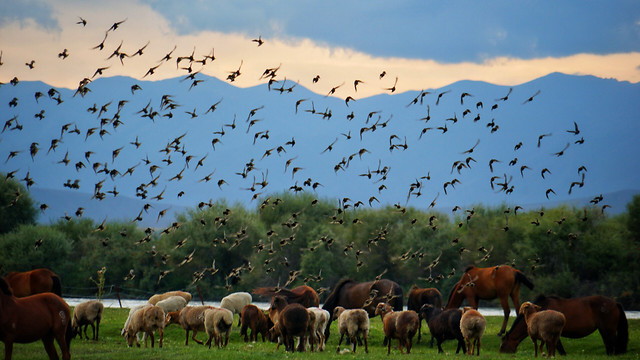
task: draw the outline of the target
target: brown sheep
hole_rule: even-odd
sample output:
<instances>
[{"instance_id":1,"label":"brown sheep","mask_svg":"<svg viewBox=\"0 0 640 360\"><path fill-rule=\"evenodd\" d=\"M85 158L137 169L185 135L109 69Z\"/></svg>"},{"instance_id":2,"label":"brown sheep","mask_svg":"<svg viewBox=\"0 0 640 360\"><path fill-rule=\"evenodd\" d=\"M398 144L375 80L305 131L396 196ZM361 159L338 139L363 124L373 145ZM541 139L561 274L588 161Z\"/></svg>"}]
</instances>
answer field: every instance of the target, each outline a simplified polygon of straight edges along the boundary
<instances>
[{"instance_id":1,"label":"brown sheep","mask_svg":"<svg viewBox=\"0 0 640 360\"><path fill-rule=\"evenodd\" d=\"M271 320L266 316L264 311L252 304L249 304L244 306L241 312L241 326L240 335L244 337L244 342L253 341L257 341L258 334L261 334L263 343L265 340L265 336L273 325L268 324ZM248 337L247 329L251 329L251 333Z\"/></svg>"},{"instance_id":2,"label":"brown sheep","mask_svg":"<svg viewBox=\"0 0 640 360\"><path fill-rule=\"evenodd\" d=\"M160 301L172 296L179 296L183 297L186 301L188 303L190 302L192 297L190 293L182 291L172 291L161 294L158 294L154 295L149 298L148 303L155 305Z\"/></svg>"},{"instance_id":3,"label":"brown sheep","mask_svg":"<svg viewBox=\"0 0 640 360\"><path fill-rule=\"evenodd\" d=\"M93 336L92 340L98 340L99 336L99 327L103 312L104 307L102 303L96 300L90 300L79 304L75 307L72 320L72 328L73 336L79 335L82 340L82 327L84 324L84 335L86 339L88 339L87 332L87 327L91 324Z\"/></svg>"},{"instance_id":4,"label":"brown sheep","mask_svg":"<svg viewBox=\"0 0 640 360\"><path fill-rule=\"evenodd\" d=\"M340 350L340 346L346 333L352 344L352 351L355 353L358 342L361 334L364 341L365 348L365 352L368 353L368 343L367 338L370 326L368 313L362 309L346 309L341 306L334 307L332 318L334 320L338 319L338 329L341 335L337 349L338 353Z\"/></svg>"},{"instance_id":5,"label":"brown sheep","mask_svg":"<svg viewBox=\"0 0 640 360\"><path fill-rule=\"evenodd\" d=\"M224 308L211 308L204 311L204 323L205 329L209 337L206 344L210 349L212 340L215 340L215 345L219 348L227 346L233 323L233 312Z\"/></svg>"},{"instance_id":6,"label":"brown sheep","mask_svg":"<svg viewBox=\"0 0 640 360\"><path fill-rule=\"evenodd\" d=\"M312 332L313 321L310 317L309 313L305 307L297 303L289 304L279 312L279 317L273 328L270 331L272 339L280 335L285 346L285 351L295 351L294 342L295 337L299 337L298 351L304 351L305 337ZM309 340L313 349L313 336L309 336Z\"/></svg>"},{"instance_id":7,"label":"brown sheep","mask_svg":"<svg viewBox=\"0 0 640 360\"><path fill-rule=\"evenodd\" d=\"M416 312L412 310L400 311L393 311L391 305L381 302L376 306L375 315L380 315L383 323L383 328L387 341L388 355L390 354L391 344L391 339L399 339L398 347L402 354L403 352L403 344L407 349L407 354L409 354L412 346L412 341L419 328L420 320Z\"/></svg>"},{"instance_id":8,"label":"brown sheep","mask_svg":"<svg viewBox=\"0 0 640 360\"><path fill-rule=\"evenodd\" d=\"M212 307L206 306L188 306L177 312L171 312L166 315L165 326L172 324L179 324L186 332L186 336L185 345L188 345L189 335L189 331L192 331L192 339L199 344L203 345L203 341L198 340L195 336L197 335L198 331L205 331L204 320L204 312Z\"/></svg>"},{"instance_id":9,"label":"brown sheep","mask_svg":"<svg viewBox=\"0 0 640 360\"><path fill-rule=\"evenodd\" d=\"M163 341L163 331L165 326L164 319L164 313L161 308L153 305L146 306L132 313L131 318L125 329L125 338L129 347L133 346L133 341L135 340L137 346L141 347L136 336L138 332L145 332L151 339L151 347L154 347L154 331L158 329L159 337L159 347L162 347ZM145 347L147 347L147 342L145 337Z\"/></svg>"},{"instance_id":10,"label":"brown sheep","mask_svg":"<svg viewBox=\"0 0 640 360\"><path fill-rule=\"evenodd\" d=\"M544 310L539 306L528 302L521 304L519 314L523 314L526 322L529 335L534 344L535 357L538 353L537 340L541 340L540 347L540 352L544 355L543 350L543 346L546 342L548 357L554 357L557 344L566 322L565 316L560 312L553 310Z\"/></svg>"},{"instance_id":11,"label":"brown sheep","mask_svg":"<svg viewBox=\"0 0 640 360\"><path fill-rule=\"evenodd\" d=\"M486 318L476 310L470 307L465 307L463 310L463 314L460 321L460 330L466 342L467 350L467 355L473 355L475 348L478 356L480 355L481 338L486 328Z\"/></svg>"}]
</instances>

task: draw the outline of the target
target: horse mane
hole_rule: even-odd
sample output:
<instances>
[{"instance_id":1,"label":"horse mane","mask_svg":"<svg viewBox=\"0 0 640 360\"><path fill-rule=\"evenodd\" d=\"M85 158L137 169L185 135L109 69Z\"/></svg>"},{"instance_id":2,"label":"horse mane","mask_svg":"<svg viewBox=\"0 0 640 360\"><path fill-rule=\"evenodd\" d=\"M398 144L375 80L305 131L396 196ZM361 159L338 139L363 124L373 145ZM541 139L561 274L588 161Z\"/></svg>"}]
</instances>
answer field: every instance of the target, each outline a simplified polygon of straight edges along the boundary
<instances>
[{"instance_id":1,"label":"horse mane","mask_svg":"<svg viewBox=\"0 0 640 360\"><path fill-rule=\"evenodd\" d=\"M457 283L455 283L451 290L449 294L449 296L447 300L447 304L445 307L445 308L449 306L450 302L451 302L454 295L454 292L458 289L460 282L459 280ZM466 274L466 271L465 272ZM462 281L462 278L461 279Z\"/></svg>"},{"instance_id":2,"label":"horse mane","mask_svg":"<svg viewBox=\"0 0 640 360\"><path fill-rule=\"evenodd\" d=\"M466 273L472 269L477 267L474 265L469 265L465 268L464 273Z\"/></svg>"},{"instance_id":3,"label":"horse mane","mask_svg":"<svg viewBox=\"0 0 640 360\"><path fill-rule=\"evenodd\" d=\"M0 289L4 294L9 296L13 296L13 293L10 286L9 285L5 280L4 278L0 277Z\"/></svg>"},{"instance_id":4,"label":"horse mane","mask_svg":"<svg viewBox=\"0 0 640 360\"><path fill-rule=\"evenodd\" d=\"M271 297L275 296L277 292L281 291L283 289L278 289L274 287L261 287L253 290L252 293L265 297Z\"/></svg>"},{"instance_id":5,"label":"horse mane","mask_svg":"<svg viewBox=\"0 0 640 360\"><path fill-rule=\"evenodd\" d=\"M518 314L513 322L511 327L505 334L505 336L509 336L520 322L524 321L524 315L520 314Z\"/></svg>"},{"instance_id":6,"label":"horse mane","mask_svg":"<svg viewBox=\"0 0 640 360\"><path fill-rule=\"evenodd\" d=\"M562 299L561 297L553 295L549 295L549 296L543 294L539 294L532 302L534 304L542 306L546 306L550 299L551 300L557 300Z\"/></svg>"},{"instance_id":7,"label":"horse mane","mask_svg":"<svg viewBox=\"0 0 640 360\"><path fill-rule=\"evenodd\" d=\"M334 287L332 291L324 301L323 309L327 310L331 308L330 313L336 307L341 289L346 284L355 282L350 278L344 278L340 280Z\"/></svg>"}]
</instances>

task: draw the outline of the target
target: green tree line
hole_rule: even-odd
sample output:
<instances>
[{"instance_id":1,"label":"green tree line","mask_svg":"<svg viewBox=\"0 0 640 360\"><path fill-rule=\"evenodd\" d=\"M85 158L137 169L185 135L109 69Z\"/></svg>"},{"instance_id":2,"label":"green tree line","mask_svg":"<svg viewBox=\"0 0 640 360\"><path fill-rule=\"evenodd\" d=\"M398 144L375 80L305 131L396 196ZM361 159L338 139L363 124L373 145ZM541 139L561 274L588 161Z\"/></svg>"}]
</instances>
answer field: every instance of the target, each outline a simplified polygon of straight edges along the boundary
<instances>
[{"instance_id":1,"label":"green tree line","mask_svg":"<svg viewBox=\"0 0 640 360\"><path fill-rule=\"evenodd\" d=\"M105 285L117 285L126 296L143 298L153 293L179 289L199 290L205 299L216 300L234 291L248 291L261 286L294 287L305 283L319 291L322 300L340 278L349 277L359 281L368 281L380 276L396 281L407 291L413 285L439 288L445 300L467 265L486 266L508 264L520 269L535 283L535 290L523 288L521 298L530 299L540 293L571 297L598 294L614 297L628 309L640 309L640 196L636 196L622 215L610 216L598 205L581 208L563 206L545 209L511 209L506 206L490 207L479 205L444 213L397 205L373 208L346 200L340 207L335 200L316 198L310 193L283 193L257 199L255 209L223 201L201 204L179 215L171 227L160 229L141 229L132 222L110 222L99 224L88 218L68 218L46 225L36 224L37 208L21 184L8 179L0 188L0 273L46 267L61 275L64 295L96 296L96 272L105 267Z\"/></svg>"}]
</instances>

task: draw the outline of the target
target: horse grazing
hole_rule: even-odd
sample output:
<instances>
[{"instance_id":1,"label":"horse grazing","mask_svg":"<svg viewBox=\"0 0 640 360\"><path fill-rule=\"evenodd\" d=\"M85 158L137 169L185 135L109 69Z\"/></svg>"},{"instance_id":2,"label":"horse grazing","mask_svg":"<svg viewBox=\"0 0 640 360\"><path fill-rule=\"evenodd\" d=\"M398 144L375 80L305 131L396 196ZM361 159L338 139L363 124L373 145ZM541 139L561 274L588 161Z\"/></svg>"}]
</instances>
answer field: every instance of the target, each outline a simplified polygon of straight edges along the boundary
<instances>
[{"instance_id":1,"label":"horse grazing","mask_svg":"<svg viewBox=\"0 0 640 360\"><path fill-rule=\"evenodd\" d=\"M292 289L269 287L265 287L254 289L252 293L265 297L273 297L277 295L284 296L287 300L288 303L298 303L305 307L319 307L319 299L318 295L314 289L306 285L302 285Z\"/></svg>"},{"instance_id":2,"label":"horse grazing","mask_svg":"<svg viewBox=\"0 0 640 360\"><path fill-rule=\"evenodd\" d=\"M598 330L604 342L607 355L621 354L626 352L629 338L627 318L621 305L610 298L602 296L592 296L568 299L552 296L540 295L532 302L545 310L549 309L558 311L564 314L566 319L566 324L560 336L568 338L580 338L585 337ZM502 339L500 353L515 353L520 342L527 337L527 328L523 316L518 316L510 329ZM559 340L557 347L558 352L562 355L567 354Z\"/></svg>"},{"instance_id":3,"label":"horse grazing","mask_svg":"<svg viewBox=\"0 0 640 360\"><path fill-rule=\"evenodd\" d=\"M421 306L425 304L430 304L437 308L442 308L442 297L440 292L435 288L420 288L416 285L413 285L410 289L408 295L407 309L412 310L419 314ZM418 333L418 343L421 339L421 327L422 319L420 318L419 328ZM432 335L430 344L432 348L434 339Z\"/></svg>"},{"instance_id":4,"label":"horse grazing","mask_svg":"<svg viewBox=\"0 0 640 360\"><path fill-rule=\"evenodd\" d=\"M339 306L349 309L356 309L360 308L365 310L369 317L374 317L376 308L378 303L384 302L392 306L394 311L403 311L403 291L399 284L391 280L385 279L359 283L351 279L346 278L341 280L336 284L324 303L322 308L332 314L335 308ZM328 339L330 334L330 321L325 331L325 338Z\"/></svg>"},{"instance_id":5,"label":"horse grazing","mask_svg":"<svg viewBox=\"0 0 640 360\"><path fill-rule=\"evenodd\" d=\"M0 341L4 342L5 352L5 360L10 360L12 355L13 343L29 343L42 339L46 351L50 359L59 359L54 344L54 338L58 343L64 360L70 359L69 347L72 336L71 318L69 307L63 299L53 293L43 293L21 298L14 297L12 291L5 279L0 278Z\"/></svg>"},{"instance_id":6,"label":"horse grazing","mask_svg":"<svg viewBox=\"0 0 640 360\"><path fill-rule=\"evenodd\" d=\"M59 296L62 296L61 289L61 282L59 276L50 270L48 269L42 268L24 272L9 272L5 277L6 282L9 284L15 297L23 297L35 294L47 292L51 292Z\"/></svg>"},{"instance_id":7,"label":"horse grazing","mask_svg":"<svg viewBox=\"0 0 640 360\"><path fill-rule=\"evenodd\" d=\"M507 265L499 265L494 267L484 268L479 268L472 265L467 267L459 282L452 289L445 309L458 308L465 298L473 309L478 309L478 299L488 300L498 298L504 313L504 318L503 323L498 335L504 334L508 321L510 310L508 299L510 296L516 309L520 308L519 296L521 283L533 290L534 285L522 272Z\"/></svg>"}]
</instances>

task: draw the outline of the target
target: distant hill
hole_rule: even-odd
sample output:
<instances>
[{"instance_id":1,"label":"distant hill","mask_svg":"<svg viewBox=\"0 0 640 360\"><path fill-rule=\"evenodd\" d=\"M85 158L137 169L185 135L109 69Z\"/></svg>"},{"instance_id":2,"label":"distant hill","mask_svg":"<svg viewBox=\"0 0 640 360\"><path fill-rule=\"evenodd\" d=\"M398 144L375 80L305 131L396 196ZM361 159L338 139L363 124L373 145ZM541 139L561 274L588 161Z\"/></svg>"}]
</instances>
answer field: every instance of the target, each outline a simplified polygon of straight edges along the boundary
<instances>
[{"instance_id":1,"label":"distant hill","mask_svg":"<svg viewBox=\"0 0 640 360\"><path fill-rule=\"evenodd\" d=\"M90 91L83 97L63 88L48 97L49 85L39 82L21 82L16 86L0 86L0 108L5 126L0 139L0 172L16 171L15 179L33 178L32 194L35 200L50 207L40 218L41 223L54 220L83 206L87 216L97 219L135 219L145 203L154 203L141 225L161 227L172 221L172 212L195 207L199 202L222 199L255 207L263 197L282 191L305 191L332 199L347 198L376 206L398 203L425 209L433 202L436 208L450 209L456 206L518 204L534 207L565 203L583 206L600 193L611 214L622 212L630 197L640 192L639 123L636 116L640 85L608 79L555 73L511 88L475 81L461 81L442 88L383 95L351 101L318 95L288 80L244 89L199 73L196 78L204 81L193 87L190 79L179 78L151 82L122 77L100 78L87 85ZM30 150L33 142L38 151L31 159ZM165 217L158 219L158 211L169 209ZM90 200L95 191L105 200ZM62 185L77 182L79 190ZM142 90L130 90L136 83ZM16 97L17 106L8 104Z\"/></svg>"}]
</instances>

